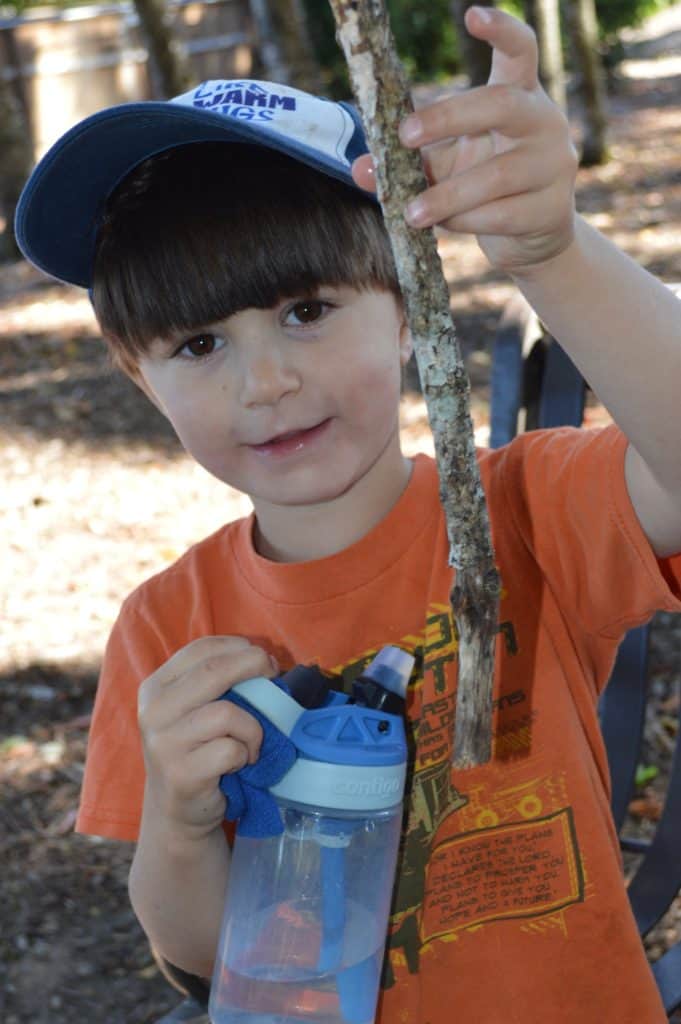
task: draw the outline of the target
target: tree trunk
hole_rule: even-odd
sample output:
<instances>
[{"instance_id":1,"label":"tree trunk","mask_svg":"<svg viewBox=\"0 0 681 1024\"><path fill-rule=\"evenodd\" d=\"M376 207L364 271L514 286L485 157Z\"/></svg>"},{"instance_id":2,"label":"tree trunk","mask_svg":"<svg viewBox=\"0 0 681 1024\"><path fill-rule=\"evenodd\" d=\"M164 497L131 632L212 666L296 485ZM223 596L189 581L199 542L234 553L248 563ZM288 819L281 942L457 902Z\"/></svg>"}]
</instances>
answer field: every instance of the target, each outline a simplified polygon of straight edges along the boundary
<instances>
[{"instance_id":1,"label":"tree trunk","mask_svg":"<svg viewBox=\"0 0 681 1024\"><path fill-rule=\"evenodd\" d=\"M330 0L348 66L352 87L362 116L376 171L377 194L382 206L410 328L434 440L440 488L450 548L449 562L457 571L450 599L459 642L454 751L455 766L462 768L484 763L491 757L492 695L500 583L495 564L485 497L481 484L469 407L470 388L451 317L449 291L442 269L433 230L414 230L407 225L403 213L407 200L425 189L427 183L419 151L403 148L398 137L398 124L413 109L404 72L397 55L383 0Z\"/></svg>"},{"instance_id":2,"label":"tree trunk","mask_svg":"<svg viewBox=\"0 0 681 1024\"><path fill-rule=\"evenodd\" d=\"M539 69L541 81L549 96L564 111L567 106L561 32L559 0L524 0L523 7L526 20L534 30L537 36L539 55Z\"/></svg>"},{"instance_id":3,"label":"tree trunk","mask_svg":"<svg viewBox=\"0 0 681 1024\"><path fill-rule=\"evenodd\" d=\"M605 78L599 49L598 29L595 0L569 0L564 6L578 81L578 92L582 107L583 131L581 166L589 166L605 163L607 159L607 124Z\"/></svg>"},{"instance_id":4,"label":"tree trunk","mask_svg":"<svg viewBox=\"0 0 681 1024\"><path fill-rule=\"evenodd\" d=\"M472 87L485 84L488 80L490 75L492 54L491 47L486 43L471 36L466 29L464 19L467 9L472 6L480 6L495 7L495 0L451 0L450 11L457 29L457 34L463 66Z\"/></svg>"},{"instance_id":5,"label":"tree trunk","mask_svg":"<svg viewBox=\"0 0 681 1024\"><path fill-rule=\"evenodd\" d=\"M250 9L256 28L259 56L265 77L273 81L294 86L318 95L323 92L322 79L318 62L315 56L308 29L305 11L301 0L250 0Z\"/></svg>"},{"instance_id":6,"label":"tree trunk","mask_svg":"<svg viewBox=\"0 0 681 1024\"><path fill-rule=\"evenodd\" d=\"M5 222L5 227L1 241L0 257L13 259L21 255L16 242L13 229L14 215L19 196L29 174L33 161L33 156L29 130L15 91L10 81L0 74L0 209Z\"/></svg>"},{"instance_id":7,"label":"tree trunk","mask_svg":"<svg viewBox=\"0 0 681 1024\"><path fill-rule=\"evenodd\" d=\"M171 24L163 0L134 0L135 9L139 17L143 35L147 44L151 68L152 93L160 93L162 98L169 98L185 92L192 85L192 76L188 60L182 46L173 38Z\"/></svg>"}]
</instances>

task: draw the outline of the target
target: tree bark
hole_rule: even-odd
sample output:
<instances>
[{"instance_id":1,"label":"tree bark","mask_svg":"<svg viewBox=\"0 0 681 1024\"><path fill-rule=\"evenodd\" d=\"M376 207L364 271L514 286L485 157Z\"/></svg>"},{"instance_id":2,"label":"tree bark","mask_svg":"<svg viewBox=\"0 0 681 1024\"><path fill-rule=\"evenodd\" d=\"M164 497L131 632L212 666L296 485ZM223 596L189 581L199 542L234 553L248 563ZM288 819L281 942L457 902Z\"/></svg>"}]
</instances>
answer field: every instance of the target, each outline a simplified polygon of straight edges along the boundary
<instances>
[{"instance_id":1,"label":"tree bark","mask_svg":"<svg viewBox=\"0 0 681 1024\"><path fill-rule=\"evenodd\" d=\"M562 44L559 0L524 0L523 6L526 20L536 32L539 52L539 69L541 81L549 96L563 110L567 109L565 78Z\"/></svg>"},{"instance_id":2,"label":"tree bark","mask_svg":"<svg viewBox=\"0 0 681 1024\"><path fill-rule=\"evenodd\" d=\"M311 42L305 10L301 0L250 0L250 9L256 28L260 61L265 76L273 81L291 85L318 95L323 91L321 72Z\"/></svg>"},{"instance_id":3,"label":"tree bark","mask_svg":"<svg viewBox=\"0 0 681 1024\"><path fill-rule=\"evenodd\" d=\"M480 6L495 7L495 0L451 0L450 7L451 14L456 26L462 62L472 87L476 87L484 84L488 81L491 69L492 51L488 44L470 35L466 29L464 20L466 11L472 6Z\"/></svg>"},{"instance_id":4,"label":"tree bark","mask_svg":"<svg viewBox=\"0 0 681 1024\"><path fill-rule=\"evenodd\" d=\"M469 408L470 389L451 317L448 286L443 274L433 231L412 230L402 216L407 201L428 186L419 152L402 148L397 133L399 123L413 108L382 0L330 0L357 103L361 111L376 169L377 188L392 246L433 434L440 482L440 496L445 512L450 550L450 564L457 569L451 600L458 633L459 674L453 763L462 768L486 762L491 754L492 691L500 580L495 566L486 505L481 484Z\"/></svg>"},{"instance_id":5,"label":"tree bark","mask_svg":"<svg viewBox=\"0 0 681 1024\"><path fill-rule=\"evenodd\" d=\"M184 93L192 85L192 76L188 60L182 47L173 37L171 25L163 0L134 0L135 7L147 45L152 69L152 79L158 79L158 90L164 99Z\"/></svg>"},{"instance_id":6,"label":"tree bark","mask_svg":"<svg viewBox=\"0 0 681 1024\"><path fill-rule=\"evenodd\" d=\"M579 80L578 93L581 101L583 121L583 134L580 163L583 167L605 163L607 159L607 125L605 80L602 62L599 50L598 27L595 4L595 0L570 0L564 6L573 55Z\"/></svg>"},{"instance_id":7,"label":"tree bark","mask_svg":"<svg viewBox=\"0 0 681 1024\"><path fill-rule=\"evenodd\" d=\"M6 225L3 233L1 258L15 258L21 255L14 236L13 225L16 206L22 189L30 172L33 156L29 130L24 118L17 96L10 82L0 74L0 206Z\"/></svg>"}]
</instances>

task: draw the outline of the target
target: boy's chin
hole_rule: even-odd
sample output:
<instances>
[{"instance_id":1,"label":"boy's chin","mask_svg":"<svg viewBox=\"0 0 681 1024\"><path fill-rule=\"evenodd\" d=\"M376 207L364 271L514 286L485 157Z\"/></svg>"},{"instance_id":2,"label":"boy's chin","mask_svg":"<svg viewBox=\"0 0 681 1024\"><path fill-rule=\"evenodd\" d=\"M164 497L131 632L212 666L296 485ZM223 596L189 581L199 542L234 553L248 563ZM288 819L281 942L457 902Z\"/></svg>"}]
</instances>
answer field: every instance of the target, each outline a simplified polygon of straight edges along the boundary
<instances>
[{"instance_id":1,"label":"boy's chin","mask_svg":"<svg viewBox=\"0 0 681 1024\"><path fill-rule=\"evenodd\" d=\"M278 507L284 509L312 509L319 506L326 506L345 497L352 491L357 481L352 478L345 483L333 482L289 489L282 489L273 494L248 494L256 510L259 504L266 504L271 507Z\"/></svg>"}]
</instances>

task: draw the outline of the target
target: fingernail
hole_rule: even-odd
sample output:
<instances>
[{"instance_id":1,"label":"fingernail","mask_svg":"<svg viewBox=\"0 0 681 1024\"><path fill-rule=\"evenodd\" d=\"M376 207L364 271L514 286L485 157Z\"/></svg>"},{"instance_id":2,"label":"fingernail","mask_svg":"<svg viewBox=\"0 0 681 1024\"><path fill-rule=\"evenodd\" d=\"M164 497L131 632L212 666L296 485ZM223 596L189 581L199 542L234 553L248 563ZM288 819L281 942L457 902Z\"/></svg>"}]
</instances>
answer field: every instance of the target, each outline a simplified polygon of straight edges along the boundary
<instances>
[{"instance_id":1,"label":"fingernail","mask_svg":"<svg viewBox=\"0 0 681 1024\"><path fill-rule=\"evenodd\" d=\"M489 9L490 8L475 6L474 10L475 10L477 17L486 24L490 24L492 20L492 15Z\"/></svg>"},{"instance_id":2,"label":"fingernail","mask_svg":"<svg viewBox=\"0 0 681 1024\"><path fill-rule=\"evenodd\" d=\"M422 134L422 125L419 118L411 115L400 125L399 132L400 138L403 143L408 144L418 142Z\"/></svg>"},{"instance_id":3,"label":"fingernail","mask_svg":"<svg viewBox=\"0 0 681 1024\"><path fill-rule=\"evenodd\" d=\"M279 670L279 665L276 659L273 655L269 655L269 658L272 669L275 674L278 674Z\"/></svg>"},{"instance_id":4,"label":"fingernail","mask_svg":"<svg viewBox=\"0 0 681 1024\"><path fill-rule=\"evenodd\" d=\"M419 227L426 223L428 219L426 204L421 198L417 198L409 203L405 211L405 218L410 225L414 227Z\"/></svg>"}]
</instances>

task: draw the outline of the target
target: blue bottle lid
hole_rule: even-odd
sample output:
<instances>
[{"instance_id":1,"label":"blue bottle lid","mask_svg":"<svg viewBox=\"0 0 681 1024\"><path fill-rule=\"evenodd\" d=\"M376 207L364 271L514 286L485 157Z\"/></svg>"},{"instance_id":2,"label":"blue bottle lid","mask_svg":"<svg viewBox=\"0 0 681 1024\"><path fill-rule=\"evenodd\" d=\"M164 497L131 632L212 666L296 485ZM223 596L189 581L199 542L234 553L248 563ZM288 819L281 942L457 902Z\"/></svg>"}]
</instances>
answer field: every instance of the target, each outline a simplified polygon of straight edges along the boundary
<instances>
[{"instance_id":1,"label":"blue bottle lid","mask_svg":"<svg viewBox=\"0 0 681 1024\"><path fill-rule=\"evenodd\" d=\"M298 755L293 765L278 783L269 789L273 796L314 807L352 811L376 811L393 807L402 800L406 775L407 750L403 714L391 714L382 709L349 702L345 695L332 692L324 707L305 709L267 679L253 679L233 688L292 740ZM361 675L403 699L415 659L397 647L383 648Z\"/></svg>"}]
</instances>

